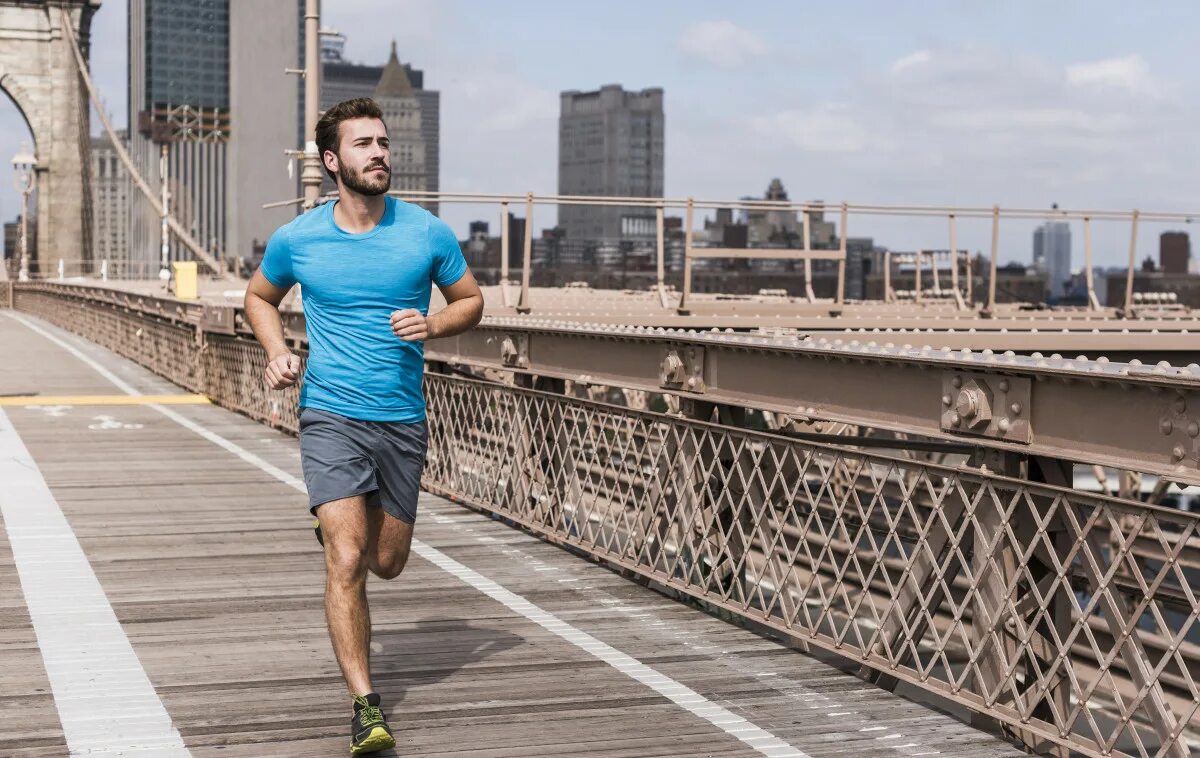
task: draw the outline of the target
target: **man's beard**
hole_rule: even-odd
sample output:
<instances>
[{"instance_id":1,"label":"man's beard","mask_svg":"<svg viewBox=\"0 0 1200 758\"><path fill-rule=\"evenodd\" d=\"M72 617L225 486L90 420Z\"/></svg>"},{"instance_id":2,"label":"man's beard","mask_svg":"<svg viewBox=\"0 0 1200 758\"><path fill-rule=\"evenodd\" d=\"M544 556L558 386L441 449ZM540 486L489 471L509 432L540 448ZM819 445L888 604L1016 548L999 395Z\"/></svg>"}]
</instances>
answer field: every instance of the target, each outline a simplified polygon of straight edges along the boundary
<instances>
[{"instance_id":1,"label":"man's beard","mask_svg":"<svg viewBox=\"0 0 1200 758\"><path fill-rule=\"evenodd\" d=\"M343 164L339 165L338 176L345 187L365 196L376 196L386 193L390 188L390 168L384 166L384 173L378 174L365 172L360 173ZM371 170L381 164L372 164Z\"/></svg>"}]
</instances>

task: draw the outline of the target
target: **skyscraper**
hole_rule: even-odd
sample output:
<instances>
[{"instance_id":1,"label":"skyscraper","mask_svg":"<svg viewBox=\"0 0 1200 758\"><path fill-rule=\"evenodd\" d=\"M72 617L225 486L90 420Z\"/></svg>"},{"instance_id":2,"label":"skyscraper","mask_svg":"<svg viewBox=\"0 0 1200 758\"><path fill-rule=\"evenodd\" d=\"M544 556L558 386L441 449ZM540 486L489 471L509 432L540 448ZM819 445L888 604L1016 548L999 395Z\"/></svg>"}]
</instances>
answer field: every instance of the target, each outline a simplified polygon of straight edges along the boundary
<instances>
[{"instance_id":1,"label":"skyscraper","mask_svg":"<svg viewBox=\"0 0 1200 758\"><path fill-rule=\"evenodd\" d=\"M282 70L298 66L300 4L295 0L257 0L253 3L232 3L228 0L129 0L129 82L130 154L151 188L160 185L160 147L166 142L171 213L205 247L219 258L232 254L250 256L253 240L262 240L294 214L295 208L263 210L262 203L296 197L296 178L289 178L283 150L296 148L297 91ZM146 203L136 203L130 217L130 257L155 262L159 254L159 220ZM173 243L170 257L190 257Z\"/></svg>"},{"instance_id":2,"label":"skyscraper","mask_svg":"<svg viewBox=\"0 0 1200 758\"><path fill-rule=\"evenodd\" d=\"M366 65L349 62L343 59L344 37L325 37L322 49L322 73L320 106L323 111L342 101L362 97L375 97L386 67ZM440 120L440 92L424 88L424 72L400 61L396 62L402 69L420 109L420 137L424 147L423 161L425 178L424 190L435 191L439 190ZM434 214L438 211L436 202L425 205ZM332 182L328 182L323 189L332 189ZM397 55L393 41L392 58Z\"/></svg>"},{"instance_id":3,"label":"skyscraper","mask_svg":"<svg viewBox=\"0 0 1200 758\"><path fill-rule=\"evenodd\" d=\"M139 171L153 189L161 185L160 147L167 142L167 172L171 212L200 243L219 257L226 248L225 170L229 120L229 0L128 0L128 37L130 154ZM135 203L129 233L130 257L146 264L159 260L160 221L148 203ZM171 124L191 120L196 127L185 132ZM173 242L170 257L186 257Z\"/></svg>"},{"instance_id":4,"label":"skyscraper","mask_svg":"<svg viewBox=\"0 0 1200 758\"><path fill-rule=\"evenodd\" d=\"M120 165L116 150L107 135L92 138L91 152L92 172L93 259L98 260L120 261L127 260L131 182L124 167ZM123 142L127 142L128 134L125 130L116 134Z\"/></svg>"},{"instance_id":5,"label":"skyscraper","mask_svg":"<svg viewBox=\"0 0 1200 758\"><path fill-rule=\"evenodd\" d=\"M1033 260L1035 268L1046 273L1046 296L1051 297L1062 296L1071 277L1071 235L1069 222L1061 221L1048 221L1035 230L1033 238Z\"/></svg>"},{"instance_id":6,"label":"skyscraper","mask_svg":"<svg viewBox=\"0 0 1200 758\"><path fill-rule=\"evenodd\" d=\"M628 92L619 85L607 85L595 92L566 91L562 93L559 128L558 192L563 195L662 197L664 180L663 91L660 87ZM654 209L586 206L559 206L559 224L564 228L568 240L614 240L624 237L654 237Z\"/></svg>"},{"instance_id":7,"label":"skyscraper","mask_svg":"<svg viewBox=\"0 0 1200 758\"><path fill-rule=\"evenodd\" d=\"M393 42L390 57L384 68L373 95L384 114L384 122L387 128L391 155L391 187L395 190L428 190L425 160L425 147L421 131L421 105L397 56L395 43Z\"/></svg>"},{"instance_id":8,"label":"skyscraper","mask_svg":"<svg viewBox=\"0 0 1200 758\"><path fill-rule=\"evenodd\" d=\"M1167 231L1160 234L1160 268L1164 273L1177 274L1188 274L1191 254L1191 249L1189 236L1186 232L1178 231Z\"/></svg>"}]
</instances>

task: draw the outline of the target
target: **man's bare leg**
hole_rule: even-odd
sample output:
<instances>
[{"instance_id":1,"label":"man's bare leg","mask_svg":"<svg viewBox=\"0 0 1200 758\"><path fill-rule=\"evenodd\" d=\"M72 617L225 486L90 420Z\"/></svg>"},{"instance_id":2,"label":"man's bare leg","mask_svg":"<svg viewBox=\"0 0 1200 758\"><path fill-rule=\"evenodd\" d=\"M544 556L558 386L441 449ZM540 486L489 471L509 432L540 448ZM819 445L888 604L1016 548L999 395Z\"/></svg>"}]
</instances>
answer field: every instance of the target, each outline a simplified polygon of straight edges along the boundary
<instances>
[{"instance_id":1,"label":"man's bare leg","mask_svg":"<svg viewBox=\"0 0 1200 758\"><path fill-rule=\"evenodd\" d=\"M369 570L381 579L389 580L398 576L405 567L410 551L413 532L413 524L405 522L385 512L382 507L367 508L368 532L367 557Z\"/></svg>"},{"instance_id":2,"label":"man's bare leg","mask_svg":"<svg viewBox=\"0 0 1200 758\"><path fill-rule=\"evenodd\" d=\"M330 639L345 681L352 696L374 692L370 679L369 656L371 629L366 590L368 531L368 509L363 496L356 496L322 504L317 511L325 544L327 579L325 595L325 608Z\"/></svg>"}]
</instances>

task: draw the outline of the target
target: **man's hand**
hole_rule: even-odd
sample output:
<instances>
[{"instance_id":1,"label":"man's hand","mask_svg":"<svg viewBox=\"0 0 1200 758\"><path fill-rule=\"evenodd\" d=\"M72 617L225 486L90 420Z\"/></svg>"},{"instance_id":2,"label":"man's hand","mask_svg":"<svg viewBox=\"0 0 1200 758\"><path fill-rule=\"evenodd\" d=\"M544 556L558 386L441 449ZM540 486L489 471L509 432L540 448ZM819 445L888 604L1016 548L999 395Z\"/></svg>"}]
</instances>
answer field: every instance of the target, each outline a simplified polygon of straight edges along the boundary
<instances>
[{"instance_id":1,"label":"man's hand","mask_svg":"<svg viewBox=\"0 0 1200 758\"><path fill-rule=\"evenodd\" d=\"M281 353L269 361L264 373L266 384L272 389L281 390L294 385L300 377L301 362L299 356L289 353Z\"/></svg>"},{"instance_id":2,"label":"man's hand","mask_svg":"<svg viewBox=\"0 0 1200 758\"><path fill-rule=\"evenodd\" d=\"M404 340L410 342L425 340L429 338L429 326L427 318L417 309L404 309L392 312L390 320L393 333Z\"/></svg>"}]
</instances>

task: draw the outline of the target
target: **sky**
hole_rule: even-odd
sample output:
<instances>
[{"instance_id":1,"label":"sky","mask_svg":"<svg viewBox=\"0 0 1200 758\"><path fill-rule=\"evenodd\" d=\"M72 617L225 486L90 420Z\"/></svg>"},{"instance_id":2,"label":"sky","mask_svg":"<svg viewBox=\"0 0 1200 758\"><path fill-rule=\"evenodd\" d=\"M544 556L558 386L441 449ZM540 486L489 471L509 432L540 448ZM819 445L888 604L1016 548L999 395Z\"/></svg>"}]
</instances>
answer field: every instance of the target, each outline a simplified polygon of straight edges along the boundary
<instances>
[{"instance_id":1,"label":"sky","mask_svg":"<svg viewBox=\"0 0 1200 758\"><path fill-rule=\"evenodd\" d=\"M552 193L556 191L559 91L619 83L632 90L655 86L665 89L666 196L730 198L762 194L772 177L780 177L793 198L859 203L1130 209L1200 212L1200 70L1195 61L1195 30L1200 27L1200 4L1185 0L1149 3L926 0L919 4L852 0L831 5L777 0L737 4L699 0L581 2L456 0L325 0L321 24L344 33L348 60L381 65L394 38L401 58L425 72L425 87L441 91L441 185L444 190ZM126 6L124 0L104 0L93 22L92 72L117 123L126 122ZM852 217L851 236L869 236L894 249L946 246L946 221ZM1123 265L1128 251L1128 226L1097 223L1093 233L1098 265ZM1000 261L1029 261L1033 221L1002 225ZM0 97L0 157L14 154L29 133L12 103ZM0 217L11 220L19 210L8 159L0 163ZM960 243L987 251L989 222L960 222ZM475 206L448 209L444 214L464 237L467 220L492 212ZM1140 254L1157 253L1157 234L1180 225L1141 225ZM1074 224L1075 266L1082 262L1082 228Z\"/></svg>"}]
</instances>

